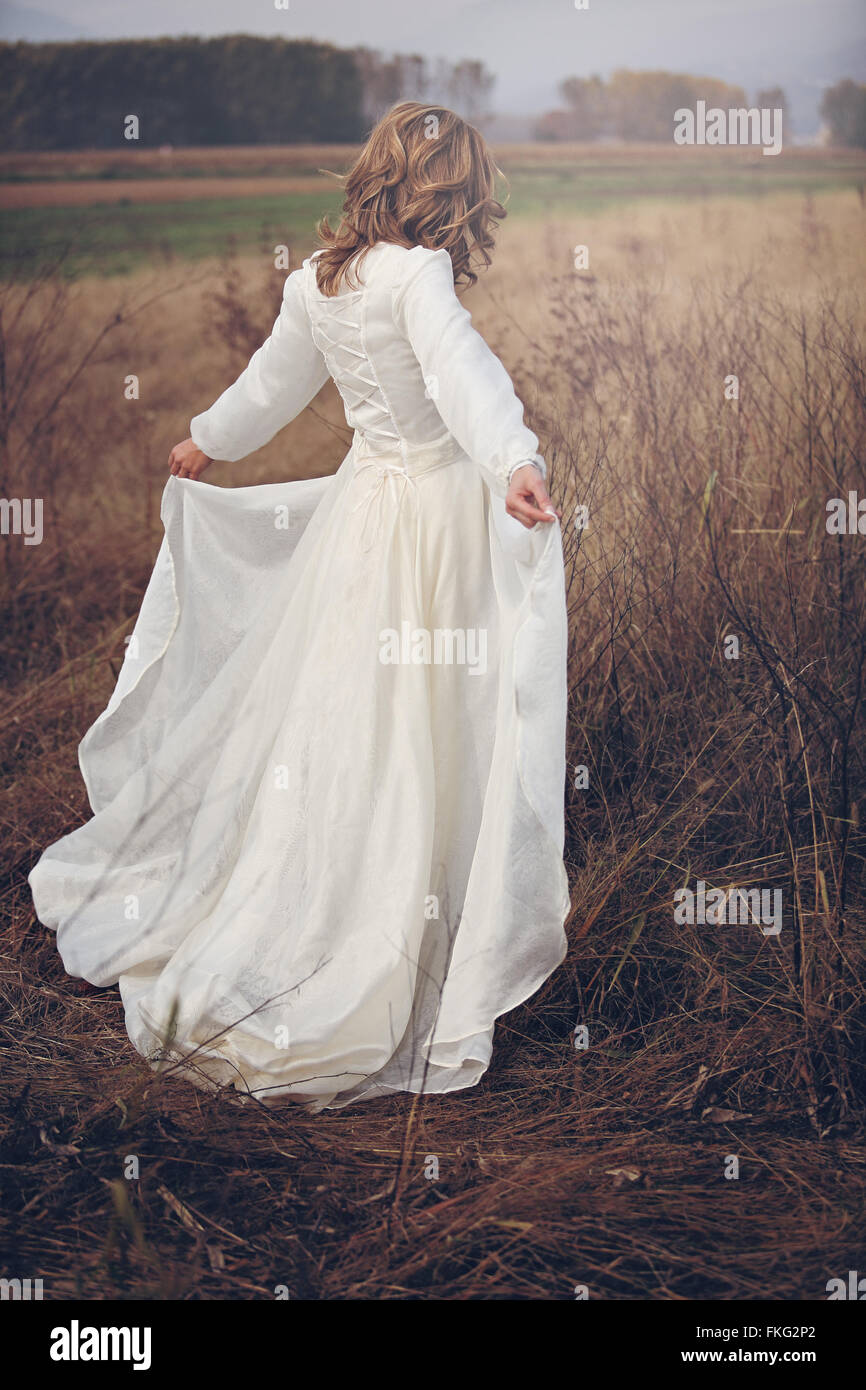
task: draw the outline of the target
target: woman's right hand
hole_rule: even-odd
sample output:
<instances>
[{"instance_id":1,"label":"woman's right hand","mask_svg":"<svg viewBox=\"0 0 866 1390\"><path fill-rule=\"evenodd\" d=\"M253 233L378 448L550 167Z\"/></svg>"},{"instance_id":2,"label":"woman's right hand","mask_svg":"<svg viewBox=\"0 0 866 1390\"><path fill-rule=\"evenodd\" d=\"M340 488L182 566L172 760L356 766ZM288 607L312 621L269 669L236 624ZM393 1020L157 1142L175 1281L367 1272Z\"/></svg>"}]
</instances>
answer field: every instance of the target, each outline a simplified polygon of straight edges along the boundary
<instances>
[{"instance_id":1,"label":"woman's right hand","mask_svg":"<svg viewBox=\"0 0 866 1390\"><path fill-rule=\"evenodd\" d=\"M169 456L169 466L171 475L197 480L205 470L214 461L197 447L192 439L189 438L173 448Z\"/></svg>"}]
</instances>

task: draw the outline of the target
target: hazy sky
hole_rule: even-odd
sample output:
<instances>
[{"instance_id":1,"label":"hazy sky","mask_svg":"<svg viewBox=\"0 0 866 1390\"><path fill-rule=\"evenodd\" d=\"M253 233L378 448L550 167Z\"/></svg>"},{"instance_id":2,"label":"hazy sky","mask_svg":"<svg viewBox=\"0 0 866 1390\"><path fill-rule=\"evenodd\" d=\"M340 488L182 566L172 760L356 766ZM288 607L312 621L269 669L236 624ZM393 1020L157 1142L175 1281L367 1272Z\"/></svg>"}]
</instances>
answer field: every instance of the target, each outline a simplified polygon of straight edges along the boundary
<instances>
[{"instance_id":1,"label":"hazy sky","mask_svg":"<svg viewBox=\"0 0 866 1390\"><path fill-rule=\"evenodd\" d=\"M862 0L590 0L589 11L576 11L573 0L362 0L290 0L289 11L277 11L271 0L41 0L36 5L0 3L0 34L4 37L139 37L187 33L205 35L240 32L326 39L342 45L366 44L386 51L419 52L432 56L481 58L497 77L492 103L498 110L537 111L556 105L557 82L569 75L607 74L616 67L665 68L716 76L743 83L750 93L758 86L779 82L790 90L794 108L818 101L821 88L843 76L866 80L866 2Z\"/></svg>"}]
</instances>

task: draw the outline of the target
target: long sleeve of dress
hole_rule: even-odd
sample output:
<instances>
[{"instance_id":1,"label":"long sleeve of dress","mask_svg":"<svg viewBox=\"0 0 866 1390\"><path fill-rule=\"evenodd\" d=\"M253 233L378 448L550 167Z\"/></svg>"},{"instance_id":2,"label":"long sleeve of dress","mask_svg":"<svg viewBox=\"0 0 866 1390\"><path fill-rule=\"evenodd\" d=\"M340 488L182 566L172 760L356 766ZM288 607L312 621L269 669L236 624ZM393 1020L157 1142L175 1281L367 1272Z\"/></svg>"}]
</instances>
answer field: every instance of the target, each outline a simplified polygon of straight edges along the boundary
<instances>
[{"instance_id":1,"label":"long sleeve of dress","mask_svg":"<svg viewBox=\"0 0 866 1390\"><path fill-rule=\"evenodd\" d=\"M303 273L301 268L287 277L285 284L281 309L268 339L253 355L248 365L234 383L225 390L212 406L191 421L190 434L196 446L212 459L236 462L266 444L284 426L297 416L323 386L329 375L324 359L313 341L309 318L304 302Z\"/></svg>"},{"instance_id":2,"label":"long sleeve of dress","mask_svg":"<svg viewBox=\"0 0 866 1390\"><path fill-rule=\"evenodd\" d=\"M392 300L395 322L408 339L431 389L430 394L447 428L470 457L505 491L515 469L532 462L545 477L545 465L538 451L538 438L523 422L524 411L506 369L471 323L471 315L456 297L451 259L444 249L415 248L407 258L407 274L394 291Z\"/></svg>"}]
</instances>

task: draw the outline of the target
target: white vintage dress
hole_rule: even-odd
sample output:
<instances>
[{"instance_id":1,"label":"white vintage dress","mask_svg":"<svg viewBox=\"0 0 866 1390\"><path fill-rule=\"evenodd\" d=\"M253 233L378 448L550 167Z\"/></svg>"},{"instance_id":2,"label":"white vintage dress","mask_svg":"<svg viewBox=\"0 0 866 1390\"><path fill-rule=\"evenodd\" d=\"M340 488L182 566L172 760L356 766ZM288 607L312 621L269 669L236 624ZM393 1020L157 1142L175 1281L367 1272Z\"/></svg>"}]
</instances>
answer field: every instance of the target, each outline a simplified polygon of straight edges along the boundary
<instances>
[{"instance_id":1,"label":"white vintage dress","mask_svg":"<svg viewBox=\"0 0 866 1390\"><path fill-rule=\"evenodd\" d=\"M476 1084L489 1064L495 1018L530 996L564 958L568 886L563 864L566 620L561 541L557 522L526 529L506 515L503 498L513 468L539 455L510 380L456 296L448 252L378 243L361 263L358 279L330 299L317 289L313 257L288 278L274 331L236 382L190 425L192 438L208 456L234 462L260 447L307 405L331 374L355 439L337 474L322 479L226 489L170 476L163 495L164 539L111 701L80 744L79 757L94 818L47 849L29 876L38 917L55 930L66 971L101 986L119 982L130 1040L153 1065L169 1056L185 1076L207 1088L229 1084L264 1101L296 1100L315 1111L398 1091L444 1092Z\"/></svg>"}]
</instances>

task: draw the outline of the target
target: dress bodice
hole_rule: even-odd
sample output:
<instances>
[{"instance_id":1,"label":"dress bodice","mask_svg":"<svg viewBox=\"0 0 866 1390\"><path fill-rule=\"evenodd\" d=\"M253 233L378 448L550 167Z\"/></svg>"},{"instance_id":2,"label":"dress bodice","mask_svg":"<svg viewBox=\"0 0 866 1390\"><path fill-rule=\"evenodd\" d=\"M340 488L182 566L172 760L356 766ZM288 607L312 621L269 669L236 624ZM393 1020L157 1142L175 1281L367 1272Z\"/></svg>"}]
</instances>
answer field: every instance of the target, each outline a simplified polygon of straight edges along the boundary
<instances>
[{"instance_id":1,"label":"dress bodice","mask_svg":"<svg viewBox=\"0 0 866 1390\"><path fill-rule=\"evenodd\" d=\"M282 308L271 335L236 381L209 410L193 419L190 432L197 445L212 458L235 460L260 447L303 408L331 376L341 396L347 420L368 456L410 457L447 436L481 467L490 485L503 492L514 469L532 461L544 472L536 435L523 423L523 408L502 363L472 326L471 317L455 293L451 261L447 251L379 242L350 270L334 296L323 295L316 282L315 254L286 280Z\"/></svg>"},{"instance_id":2,"label":"dress bodice","mask_svg":"<svg viewBox=\"0 0 866 1390\"><path fill-rule=\"evenodd\" d=\"M406 335L397 331L395 304L396 291L403 288L403 270L407 255L406 248L380 242L367 253L357 270L357 278L364 282L356 288L347 287L344 281L336 296L326 296L317 288L314 256L304 263L304 287L313 336L344 403L347 421L363 440L367 453L374 454L429 443L442 435L443 423L435 404L439 385L434 374L427 379Z\"/></svg>"}]
</instances>

